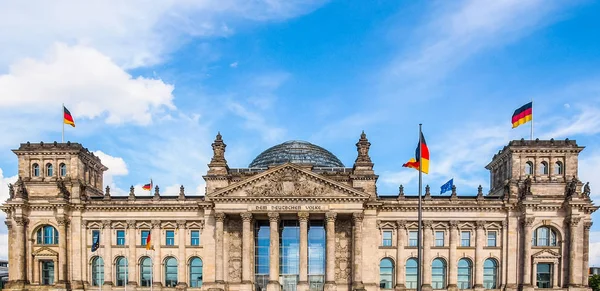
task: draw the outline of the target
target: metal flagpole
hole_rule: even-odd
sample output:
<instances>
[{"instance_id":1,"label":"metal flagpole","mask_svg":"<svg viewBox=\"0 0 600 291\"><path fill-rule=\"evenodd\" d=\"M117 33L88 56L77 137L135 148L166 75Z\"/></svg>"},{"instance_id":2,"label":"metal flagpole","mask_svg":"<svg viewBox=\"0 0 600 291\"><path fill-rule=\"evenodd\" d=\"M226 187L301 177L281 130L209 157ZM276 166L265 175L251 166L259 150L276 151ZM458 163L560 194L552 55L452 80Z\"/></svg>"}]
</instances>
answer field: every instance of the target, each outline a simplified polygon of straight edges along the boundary
<instances>
[{"instance_id":1,"label":"metal flagpole","mask_svg":"<svg viewBox=\"0 0 600 291\"><path fill-rule=\"evenodd\" d=\"M154 260L153 262L154 253L152 253L151 262L151 270L150 287L150 291L152 291L153 287L153 272ZM154 249L151 250L154 251Z\"/></svg>"},{"instance_id":2,"label":"metal flagpole","mask_svg":"<svg viewBox=\"0 0 600 291\"><path fill-rule=\"evenodd\" d=\"M128 244L126 247L126 267L125 265L126 271L126 275L124 279L124 291L127 291L128 278L129 274L128 271L129 271L128 267L129 263L129 259Z\"/></svg>"},{"instance_id":3,"label":"metal flagpole","mask_svg":"<svg viewBox=\"0 0 600 291\"><path fill-rule=\"evenodd\" d=\"M532 112L531 121L531 125L530 140L533 140L534 128L534 124L533 126L534 121L533 116L533 97L531 100L532 106L531 108Z\"/></svg>"},{"instance_id":4,"label":"metal flagpole","mask_svg":"<svg viewBox=\"0 0 600 291\"><path fill-rule=\"evenodd\" d=\"M99 290L102 291L102 287L103 283L100 279L98 275L98 280ZM99 254L99 244L98 242L98 247L97 251ZM99 273L98 271L100 270L97 270L97 274ZM100 236L100 233L97 235ZM98 237L98 241L99 243L99 239ZM103 253L104 255L104 251L103 249ZM104 271L103 269L103 273L104 275ZM103 266L104 268L104 263Z\"/></svg>"},{"instance_id":5,"label":"metal flagpole","mask_svg":"<svg viewBox=\"0 0 600 291\"><path fill-rule=\"evenodd\" d=\"M422 291L422 270L423 266L422 251L422 147L421 143L422 141L421 139L422 133L421 129L423 124L419 124L419 142L418 146L419 150L419 183L418 196L419 194L418 203L418 237L417 244L418 252L417 256L418 258L417 281L417 291Z\"/></svg>"},{"instance_id":6,"label":"metal flagpole","mask_svg":"<svg viewBox=\"0 0 600 291\"><path fill-rule=\"evenodd\" d=\"M62 134L61 139L62 141L60 142L64 143L64 130L65 132L64 127L64 103L62 103L63 119L61 120L62 122Z\"/></svg>"}]
</instances>

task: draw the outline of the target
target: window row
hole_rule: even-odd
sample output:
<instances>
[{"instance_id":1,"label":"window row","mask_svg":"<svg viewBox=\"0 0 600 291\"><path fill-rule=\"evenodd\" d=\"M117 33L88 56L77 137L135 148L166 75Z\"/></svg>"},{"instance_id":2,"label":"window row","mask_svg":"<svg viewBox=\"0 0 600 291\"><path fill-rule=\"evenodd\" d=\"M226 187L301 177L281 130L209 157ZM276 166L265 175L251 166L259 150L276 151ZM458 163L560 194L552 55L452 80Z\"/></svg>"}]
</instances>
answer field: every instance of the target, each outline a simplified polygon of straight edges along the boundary
<instances>
[{"instance_id":1,"label":"window row","mask_svg":"<svg viewBox=\"0 0 600 291\"><path fill-rule=\"evenodd\" d=\"M47 163L45 167L45 173L44 171L45 176L50 177L54 176L54 168L52 164L51 163ZM35 177L39 177L41 176L40 167L38 163L34 163L32 166L32 176ZM65 177L67 174L67 168L66 164L62 163L60 163L59 167L59 171L58 175L61 177Z\"/></svg>"},{"instance_id":2,"label":"window row","mask_svg":"<svg viewBox=\"0 0 600 291\"><path fill-rule=\"evenodd\" d=\"M434 231L434 246L438 247L442 247L446 246L446 231ZM460 247L468 247L472 246L471 231L461 231L460 234ZM393 230L383 230L382 235L382 241L381 245L385 247L393 246ZM487 231L487 247L497 247L497 231ZM408 236L408 247L416 247L418 242L418 231L409 231Z\"/></svg>"},{"instance_id":3,"label":"window row","mask_svg":"<svg viewBox=\"0 0 600 291\"><path fill-rule=\"evenodd\" d=\"M165 230L164 245L169 246L175 246L175 230ZM140 245L148 245L149 239L152 244L151 231L149 230L140 230ZM190 233L190 242L189 240L191 246L200 246L200 230L191 230ZM116 230L116 245L126 245L126 230ZM102 245L100 234L100 230L92 230L92 242L94 243L98 242L99 245Z\"/></svg>"},{"instance_id":4,"label":"window row","mask_svg":"<svg viewBox=\"0 0 600 291\"><path fill-rule=\"evenodd\" d=\"M192 288L198 288L202 286L203 278L203 263L201 259L197 257L190 258L187 270L188 274L188 286ZM178 263L176 258L172 257L168 257L164 260L164 264L162 272L163 282L165 287L175 287L178 283ZM141 287L149 287L153 279L153 262L150 257L142 257L139 262L139 270L137 280L136 280ZM128 262L126 257L118 257L115 261L114 281L116 286L125 286L129 280L128 267ZM96 257L92 259L91 268L91 282L92 286L102 286L105 280L103 257Z\"/></svg>"},{"instance_id":5,"label":"window row","mask_svg":"<svg viewBox=\"0 0 600 291\"><path fill-rule=\"evenodd\" d=\"M539 164L538 173L538 174L543 175L548 175L549 173L549 164L545 161L544 161ZM562 175L564 171L564 167L562 162L558 161L554 164L553 173L555 175ZM533 162L529 161L524 164L526 165L525 166L524 171L526 175L533 175L534 173L534 166Z\"/></svg>"},{"instance_id":6,"label":"window row","mask_svg":"<svg viewBox=\"0 0 600 291\"><path fill-rule=\"evenodd\" d=\"M431 284L433 289L446 289L448 282L447 277L448 271L447 265L445 260L441 258L436 258L431 265ZM473 289L473 264L470 259L464 258L458 261L457 286L460 289ZM395 285L395 269L394 262L388 258L383 258L380 263L380 288L385 289L393 289ZM485 261L483 267L483 284L485 289L496 289L498 286L498 262L494 259L489 258ZM405 287L408 289L417 289L417 274L418 264L417 259L411 258L407 260L405 270Z\"/></svg>"}]
</instances>

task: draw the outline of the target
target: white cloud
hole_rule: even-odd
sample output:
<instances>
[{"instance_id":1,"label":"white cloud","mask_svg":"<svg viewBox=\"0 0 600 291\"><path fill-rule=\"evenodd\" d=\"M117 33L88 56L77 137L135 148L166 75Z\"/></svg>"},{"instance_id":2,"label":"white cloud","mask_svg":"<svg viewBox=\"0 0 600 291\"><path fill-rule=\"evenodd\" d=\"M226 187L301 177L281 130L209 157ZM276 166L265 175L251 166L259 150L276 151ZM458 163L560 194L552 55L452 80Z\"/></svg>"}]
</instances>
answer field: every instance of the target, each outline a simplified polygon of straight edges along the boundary
<instances>
[{"instance_id":1,"label":"white cloud","mask_svg":"<svg viewBox=\"0 0 600 291\"><path fill-rule=\"evenodd\" d=\"M0 234L0 259L8 260L8 234Z\"/></svg>"},{"instance_id":2,"label":"white cloud","mask_svg":"<svg viewBox=\"0 0 600 291\"><path fill-rule=\"evenodd\" d=\"M233 32L232 25L244 20L265 21L285 19L308 13L322 5L324 1L315 0L295 1L262 0L256 1L228 0L218 0L196 1L192 0L160 1L137 0L125 1L80 1L70 0L52 2L36 0L27 2L21 1L4 1L0 13L0 46L3 52L0 56L0 68L16 59L33 56L40 56L47 47L57 41L73 44L85 44L94 47L111 58L119 65L128 68L141 67L159 63L170 53L191 37L227 36Z\"/></svg>"},{"instance_id":3,"label":"white cloud","mask_svg":"<svg viewBox=\"0 0 600 291\"><path fill-rule=\"evenodd\" d=\"M590 240L589 249L589 265L592 266L600 267L600 231L590 231L589 240Z\"/></svg>"},{"instance_id":4,"label":"white cloud","mask_svg":"<svg viewBox=\"0 0 600 291\"><path fill-rule=\"evenodd\" d=\"M230 64L231 69L232 68L237 68L238 66L238 62L237 61Z\"/></svg>"},{"instance_id":5,"label":"white cloud","mask_svg":"<svg viewBox=\"0 0 600 291\"><path fill-rule=\"evenodd\" d=\"M110 124L117 124L127 122L133 122L139 124L147 124L151 122L152 113L165 108L173 110L172 98L173 86L166 84L160 80L140 77L134 78L114 63L109 58L93 48L82 46L70 46L58 43L45 58L40 60L28 59L21 60L12 65L8 74L0 75L0 105L6 110L26 107L25 112L46 113L56 111L57 104L65 103L68 107L75 119L76 123L83 118L105 117L106 122Z\"/></svg>"},{"instance_id":6,"label":"white cloud","mask_svg":"<svg viewBox=\"0 0 600 291\"><path fill-rule=\"evenodd\" d=\"M596 150L595 152L586 153L584 152L580 155L579 164L579 179L584 183L589 182L590 184L591 196L597 200L600 199L600 177L598 174L598 165L600 165L600 151Z\"/></svg>"},{"instance_id":7,"label":"white cloud","mask_svg":"<svg viewBox=\"0 0 600 291\"><path fill-rule=\"evenodd\" d=\"M127 175L128 171L127 166L124 160L120 157L114 157L107 154L103 152L98 150L99 151L92 152L101 159L103 165L109 168L105 173L105 175L114 176L118 176Z\"/></svg>"},{"instance_id":8,"label":"white cloud","mask_svg":"<svg viewBox=\"0 0 600 291\"><path fill-rule=\"evenodd\" d=\"M592 135L600 133L600 108L595 106L592 104L588 103L586 104L580 104L576 107L580 108L580 112L574 114L570 114L565 117L557 118L552 120L552 124L559 124L562 126L556 126L546 134L544 134L544 138L554 138L571 137L577 135Z\"/></svg>"},{"instance_id":9,"label":"white cloud","mask_svg":"<svg viewBox=\"0 0 600 291\"><path fill-rule=\"evenodd\" d=\"M19 176L15 175L11 177L5 177L2 169L0 167L0 203L4 203L9 197L8 184L13 184L17 181L18 177ZM3 214L4 216L4 212L0 212Z\"/></svg>"}]
</instances>

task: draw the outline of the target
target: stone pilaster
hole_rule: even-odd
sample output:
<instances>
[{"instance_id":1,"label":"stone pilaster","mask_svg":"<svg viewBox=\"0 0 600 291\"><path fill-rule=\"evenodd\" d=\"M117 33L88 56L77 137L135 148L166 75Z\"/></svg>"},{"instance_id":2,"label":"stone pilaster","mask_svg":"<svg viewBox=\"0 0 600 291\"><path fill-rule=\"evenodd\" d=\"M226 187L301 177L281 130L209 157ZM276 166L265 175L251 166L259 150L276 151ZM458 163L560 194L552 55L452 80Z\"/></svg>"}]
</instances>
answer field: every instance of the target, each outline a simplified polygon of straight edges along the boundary
<instances>
[{"instance_id":1,"label":"stone pilaster","mask_svg":"<svg viewBox=\"0 0 600 291\"><path fill-rule=\"evenodd\" d=\"M458 230L458 221L452 220L450 223L449 237L449 241L448 274L449 272L448 281L448 291L458 291L457 284L457 243L459 235Z\"/></svg>"},{"instance_id":2,"label":"stone pilaster","mask_svg":"<svg viewBox=\"0 0 600 291\"><path fill-rule=\"evenodd\" d=\"M523 227L523 231L524 243L523 241L524 248L522 260L523 272L523 282L522 280L523 289L531 289L532 287L531 283L532 277L531 272L532 268L531 261L532 236L532 225L534 222L534 217L529 217L522 220Z\"/></svg>"},{"instance_id":3,"label":"stone pilaster","mask_svg":"<svg viewBox=\"0 0 600 291\"><path fill-rule=\"evenodd\" d=\"M484 258L483 249L485 242L485 221L476 221L476 244L474 268L475 278L474 285L474 289L479 290L484 290L483 283L483 264Z\"/></svg>"},{"instance_id":4,"label":"stone pilaster","mask_svg":"<svg viewBox=\"0 0 600 291\"><path fill-rule=\"evenodd\" d=\"M27 279L25 273L26 268L25 239L25 231L28 221L26 218L18 216L19 217L14 217L14 237L13 241L16 245L10 249L14 252L14 258L17 266L13 270L15 271L15 275L11 276L10 284L10 288L18 288L26 283Z\"/></svg>"},{"instance_id":5,"label":"stone pilaster","mask_svg":"<svg viewBox=\"0 0 600 291\"><path fill-rule=\"evenodd\" d=\"M245 212L247 213L241 213L242 225L242 279L242 283L251 289L252 280L251 276L252 260L251 254L253 253L252 246L253 248L252 231L251 225L253 216L252 213Z\"/></svg>"},{"instance_id":6,"label":"stone pilaster","mask_svg":"<svg viewBox=\"0 0 600 291\"><path fill-rule=\"evenodd\" d=\"M364 216L363 213L353 213L353 217L352 215L354 225L353 228L353 244L352 244L354 248L353 253L353 262L354 260L353 269L353 289L363 289L362 274L362 230L363 220Z\"/></svg>"},{"instance_id":7,"label":"stone pilaster","mask_svg":"<svg viewBox=\"0 0 600 291\"><path fill-rule=\"evenodd\" d=\"M67 225L69 221L66 217L58 217L57 220L59 235L59 243L58 266L58 284L63 286L67 284L67 264L68 266L67 259Z\"/></svg>"},{"instance_id":8,"label":"stone pilaster","mask_svg":"<svg viewBox=\"0 0 600 291\"><path fill-rule=\"evenodd\" d=\"M572 216L567 222L569 226L569 287L580 287L581 277L580 275L581 269L577 267L581 265L581 261L578 260L577 251L583 251L578 249L578 237L577 232L579 224L581 218Z\"/></svg>"},{"instance_id":9,"label":"stone pilaster","mask_svg":"<svg viewBox=\"0 0 600 291\"><path fill-rule=\"evenodd\" d=\"M427 291L432 291L431 281L432 277L431 266L431 255L432 235L433 237L432 230L432 220L423 220L423 277L422 290Z\"/></svg>"},{"instance_id":10,"label":"stone pilaster","mask_svg":"<svg viewBox=\"0 0 600 291\"><path fill-rule=\"evenodd\" d=\"M309 213L305 212L299 212L298 216L300 227L300 237L299 244L300 242L299 257L299 265L300 269L299 274L299 280L297 288L297 291L305 291L309 289L308 280L308 231Z\"/></svg>"},{"instance_id":11,"label":"stone pilaster","mask_svg":"<svg viewBox=\"0 0 600 291\"><path fill-rule=\"evenodd\" d=\"M589 237L590 229L592 225L592 224L591 220L590 222L585 222L584 225L583 244L584 248L583 253L583 258L582 279L582 285L584 286L588 286L589 284L589 271L588 273L589 267Z\"/></svg>"},{"instance_id":12,"label":"stone pilaster","mask_svg":"<svg viewBox=\"0 0 600 291\"><path fill-rule=\"evenodd\" d=\"M162 239L160 226L161 222L160 220L152 220L152 227L151 242L154 249L153 269L152 278L153 286L158 288L162 287L162 281L163 273L161 269L162 264L161 247L161 243Z\"/></svg>"},{"instance_id":13,"label":"stone pilaster","mask_svg":"<svg viewBox=\"0 0 600 291\"><path fill-rule=\"evenodd\" d=\"M177 227L178 227L177 231L179 239L178 246L178 258L179 256L178 265L178 281L177 288L180 289L186 288L187 286L186 274L189 272L183 270L186 270L186 258L185 254L186 254L185 250L186 242L186 220L177 220Z\"/></svg>"},{"instance_id":14,"label":"stone pilaster","mask_svg":"<svg viewBox=\"0 0 600 291\"><path fill-rule=\"evenodd\" d=\"M216 228L216 247L215 245L216 253L216 259L215 263L216 271L215 269L216 281L217 284L224 284L224 247L223 242L224 244L224 222L226 217L224 213L215 213Z\"/></svg>"},{"instance_id":15,"label":"stone pilaster","mask_svg":"<svg viewBox=\"0 0 600 291\"><path fill-rule=\"evenodd\" d=\"M270 225L270 245L269 249L270 253L269 272L269 281L267 285L267 291L280 291L279 274L279 234L278 230L279 218L279 213L270 212L268 214Z\"/></svg>"},{"instance_id":16,"label":"stone pilaster","mask_svg":"<svg viewBox=\"0 0 600 291\"><path fill-rule=\"evenodd\" d=\"M104 248L103 258L104 264L104 285L113 286L112 277L113 272L112 255L112 229L110 220L105 220L102 222L103 232L103 241L101 237L101 244Z\"/></svg>"},{"instance_id":17,"label":"stone pilaster","mask_svg":"<svg viewBox=\"0 0 600 291\"><path fill-rule=\"evenodd\" d=\"M405 290L405 262L406 260L404 256L404 250L406 238L406 221L402 220L396 221L397 227L397 245L396 259L397 265L396 272L395 277L396 275L396 284L395 289L398 291Z\"/></svg>"},{"instance_id":18,"label":"stone pilaster","mask_svg":"<svg viewBox=\"0 0 600 291\"><path fill-rule=\"evenodd\" d=\"M137 258L136 253L136 243L137 245L136 236L136 220L127 220L127 242L129 250L128 253L128 280L127 284L131 286L137 286L136 273Z\"/></svg>"},{"instance_id":19,"label":"stone pilaster","mask_svg":"<svg viewBox=\"0 0 600 291\"><path fill-rule=\"evenodd\" d=\"M335 221L338 213L332 212L327 212L326 215L326 274L325 291L336 291L335 276Z\"/></svg>"}]
</instances>

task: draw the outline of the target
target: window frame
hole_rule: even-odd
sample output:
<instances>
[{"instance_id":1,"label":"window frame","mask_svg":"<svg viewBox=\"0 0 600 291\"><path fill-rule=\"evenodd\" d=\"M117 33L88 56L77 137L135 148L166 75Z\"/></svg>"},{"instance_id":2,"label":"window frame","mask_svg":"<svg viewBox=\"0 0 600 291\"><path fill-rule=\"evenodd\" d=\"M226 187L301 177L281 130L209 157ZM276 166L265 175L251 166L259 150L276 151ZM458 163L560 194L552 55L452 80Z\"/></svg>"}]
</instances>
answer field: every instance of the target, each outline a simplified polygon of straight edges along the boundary
<instances>
[{"instance_id":1,"label":"window frame","mask_svg":"<svg viewBox=\"0 0 600 291\"><path fill-rule=\"evenodd\" d=\"M564 164L560 161L556 161L554 164L554 175L562 175L564 171Z\"/></svg>"},{"instance_id":2,"label":"window frame","mask_svg":"<svg viewBox=\"0 0 600 291\"><path fill-rule=\"evenodd\" d=\"M151 230L147 229L143 230L141 230L140 233L141 242L141 246L146 246L147 244L147 239L150 234Z\"/></svg>"},{"instance_id":3,"label":"window frame","mask_svg":"<svg viewBox=\"0 0 600 291\"><path fill-rule=\"evenodd\" d=\"M418 262L416 258L410 258L406 260L405 271L405 285L407 289L417 289L417 284L418 278L417 280L418 268ZM411 280L409 280L409 275L410 277ZM414 266L412 265L414 262ZM410 273L409 271L410 268Z\"/></svg>"},{"instance_id":4,"label":"window frame","mask_svg":"<svg viewBox=\"0 0 600 291\"><path fill-rule=\"evenodd\" d=\"M121 229L117 230L116 231L116 245L125 245L126 241L126 234L125 230ZM122 234L122 236L121 238L119 234Z\"/></svg>"},{"instance_id":5,"label":"window frame","mask_svg":"<svg viewBox=\"0 0 600 291\"><path fill-rule=\"evenodd\" d=\"M38 163L33 163L32 166L32 176L35 177L40 177L40 168Z\"/></svg>"},{"instance_id":6,"label":"window frame","mask_svg":"<svg viewBox=\"0 0 600 291\"><path fill-rule=\"evenodd\" d=\"M46 177L53 177L54 175L54 171L52 163L47 163L45 166L45 173Z\"/></svg>"},{"instance_id":7,"label":"window frame","mask_svg":"<svg viewBox=\"0 0 600 291\"><path fill-rule=\"evenodd\" d=\"M193 246L199 246L200 244L200 231L198 230L191 230L190 233L190 245ZM195 239L194 235L195 234L197 234L197 236ZM194 240L196 239L197 241L195 242Z\"/></svg>"},{"instance_id":8,"label":"window frame","mask_svg":"<svg viewBox=\"0 0 600 291\"><path fill-rule=\"evenodd\" d=\"M379 285L380 289L387 289L385 290L393 289L395 286L395 266L394 262L391 258L387 257L384 258L380 260L379 269ZM384 266L383 263L388 261L391 266ZM384 283L384 278L387 279ZM384 270L386 271L384 274Z\"/></svg>"},{"instance_id":9,"label":"window frame","mask_svg":"<svg viewBox=\"0 0 600 291\"><path fill-rule=\"evenodd\" d=\"M115 262L115 286L122 287L126 285L128 281L128 263L127 258L123 256L118 256ZM120 279L121 275L123 275L123 279L122 280ZM119 263L124 262L123 266Z\"/></svg>"},{"instance_id":10,"label":"window frame","mask_svg":"<svg viewBox=\"0 0 600 291\"><path fill-rule=\"evenodd\" d=\"M172 256L170 256L164 259L164 274L163 272L164 279L164 286L168 288L175 288L178 283L178 262L176 258ZM174 279L168 279L169 276L173 276ZM170 264L170 263L174 261L174 265Z\"/></svg>"},{"instance_id":11,"label":"window frame","mask_svg":"<svg viewBox=\"0 0 600 291\"><path fill-rule=\"evenodd\" d=\"M203 284L203 262L201 258L196 256L197 257L192 257L189 262L189 280L188 285L189 283L189 288L201 288ZM200 275L199 279L194 280L193 278L194 274L198 274ZM194 272L194 268L199 268L200 272ZM199 265L194 266L194 262L199 262Z\"/></svg>"},{"instance_id":12,"label":"window frame","mask_svg":"<svg viewBox=\"0 0 600 291\"><path fill-rule=\"evenodd\" d=\"M471 247L471 231L461 231L461 247ZM468 238L465 239L464 236L462 235L467 234L468 234ZM465 244L465 240L469 243L466 246Z\"/></svg>"},{"instance_id":13,"label":"window frame","mask_svg":"<svg viewBox=\"0 0 600 291\"><path fill-rule=\"evenodd\" d=\"M174 246L175 244L175 231L173 230L166 230L165 233L165 245L168 246Z\"/></svg>"},{"instance_id":14,"label":"window frame","mask_svg":"<svg viewBox=\"0 0 600 291\"><path fill-rule=\"evenodd\" d=\"M39 228L36 232L36 244L41 245L58 245L59 235L58 231L54 226L50 225L44 225L39 227ZM48 229L50 232L52 233L48 233Z\"/></svg>"},{"instance_id":15,"label":"window frame","mask_svg":"<svg viewBox=\"0 0 600 291\"><path fill-rule=\"evenodd\" d=\"M59 166L59 174L61 177L65 177L67 174L67 168L65 163L60 163Z\"/></svg>"},{"instance_id":16,"label":"window frame","mask_svg":"<svg viewBox=\"0 0 600 291\"><path fill-rule=\"evenodd\" d=\"M487 246L490 247L496 247L498 246L497 241L497 233L499 233L495 230L491 230L487 232ZM493 245L490 245L490 235L493 234Z\"/></svg>"},{"instance_id":17,"label":"window frame","mask_svg":"<svg viewBox=\"0 0 600 291\"><path fill-rule=\"evenodd\" d=\"M436 231L434 232L435 242L435 246L438 247L444 247L445 245L445 231ZM441 239L438 236L438 234L441 234ZM441 240L441 244L440 243Z\"/></svg>"},{"instance_id":18,"label":"window frame","mask_svg":"<svg viewBox=\"0 0 600 291\"><path fill-rule=\"evenodd\" d=\"M553 263L545 262L539 262L541 263L537 263L536 270L535 279L536 277L536 283L535 288L545 289L549 289L553 288L553 273L554 265ZM547 273L541 273L540 270L540 265L548 265L549 269ZM542 274L548 274L549 280L547 281L543 281L539 280L539 275ZM540 286L540 282L547 282L547 287Z\"/></svg>"},{"instance_id":19,"label":"window frame","mask_svg":"<svg viewBox=\"0 0 600 291\"><path fill-rule=\"evenodd\" d=\"M140 265L139 270L139 283L141 287L150 287L152 278L152 272L153 264L151 258L147 256L144 256L140 258L139 265ZM145 273L147 275L148 279L145 280L144 277ZM144 263L148 262L148 264Z\"/></svg>"},{"instance_id":20,"label":"window frame","mask_svg":"<svg viewBox=\"0 0 600 291\"><path fill-rule=\"evenodd\" d=\"M470 259L466 258L462 258L458 261L457 266L457 286L459 290L470 289L474 288L473 287L473 263ZM460 265L463 261L467 263L467 267L461 267ZM466 276L468 280L466 281L462 281L460 280L461 276L464 277ZM468 272L465 274L461 274L461 268L464 272L465 268ZM467 286L463 286L466 282Z\"/></svg>"},{"instance_id":21,"label":"window frame","mask_svg":"<svg viewBox=\"0 0 600 291\"><path fill-rule=\"evenodd\" d=\"M431 283L433 290L440 289L446 289L447 285L447 266L446 261L442 258L438 257L432 261L431 268L431 273L432 277L431 279L432 285ZM443 281L439 282L433 279L436 277L441 275L442 280ZM440 267L435 265L436 262L441 262L442 266ZM436 274L436 272L435 271L440 269L442 270L441 274Z\"/></svg>"},{"instance_id":22,"label":"window frame","mask_svg":"<svg viewBox=\"0 0 600 291\"><path fill-rule=\"evenodd\" d=\"M542 175L548 175L549 173L549 165L546 161L542 161L540 164L539 174Z\"/></svg>"},{"instance_id":23,"label":"window frame","mask_svg":"<svg viewBox=\"0 0 600 291\"><path fill-rule=\"evenodd\" d=\"M556 247L558 246L557 241L557 232L552 228L548 226L542 225L534 230L532 236L532 246ZM541 230L546 230L547 234L545 238L540 237L540 234ZM543 243L542 240L546 240L546 243Z\"/></svg>"},{"instance_id":24,"label":"window frame","mask_svg":"<svg viewBox=\"0 0 600 291\"><path fill-rule=\"evenodd\" d=\"M418 245L418 231L414 231L410 230L408 234L408 246L411 247L417 247ZM416 237L412 238L413 234Z\"/></svg>"},{"instance_id":25,"label":"window frame","mask_svg":"<svg viewBox=\"0 0 600 291\"><path fill-rule=\"evenodd\" d=\"M103 285L105 281L104 266L104 262L103 258L99 256L95 256L92 260L91 265L91 276L92 286L99 286Z\"/></svg>"},{"instance_id":26,"label":"window frame","mask_svg":"<svg viewBox=\"0 0 600 291\"><path fill-rule=\"evenodd\" d=\"M525 164L524 170L524 174L527 175L533 175L535 172L533 162L529 161L528 160Z\"/></svg>"},{"instance_id":27,"label":"window frame","mask_svg":"<svg viewBox=\"0 0 600 291\"><path fill-rule=\"evenodd\" d=\"M485 289L497 289L498 285L498 275L499 265L496 259L492 258L489 258L484 261L483 270L483 284ZM487 266L487 262L491 262L494 266ZM492 278L491 282L493 283L491 285L487 284L491 281L489 280L490 276ZM494 272L491 274L486 273L486 270L488 273L491 269ZM488 278L488 280L485 279Z\"/></svg>"},{"instance_id":28,"label":"window frame","mask_svg":"<svg viewBox=\"0 0 600 291\"><path fill-rule=\"evenodd\" d=\"M392 247L393 245L393 231L387 229L382 231L382 237L381 246L386 247ZM390 235L389 236L389 238L386 238L386 234Z\"/></svg>"}]
</instances>

